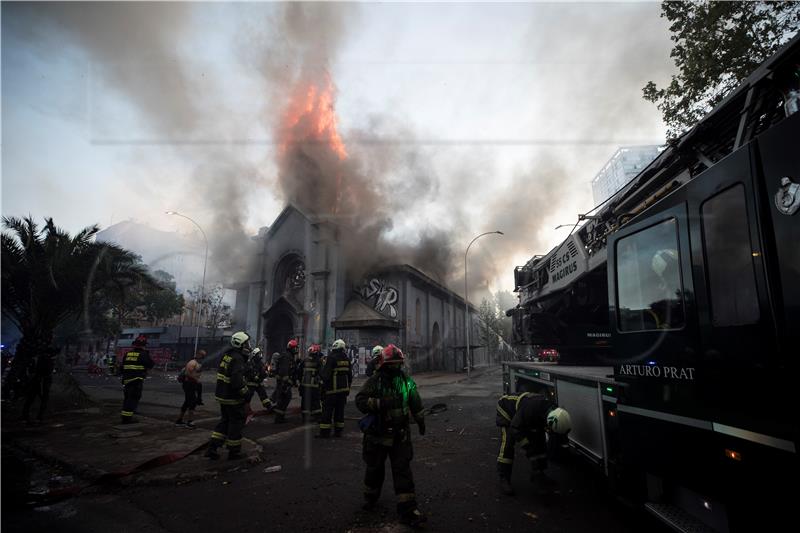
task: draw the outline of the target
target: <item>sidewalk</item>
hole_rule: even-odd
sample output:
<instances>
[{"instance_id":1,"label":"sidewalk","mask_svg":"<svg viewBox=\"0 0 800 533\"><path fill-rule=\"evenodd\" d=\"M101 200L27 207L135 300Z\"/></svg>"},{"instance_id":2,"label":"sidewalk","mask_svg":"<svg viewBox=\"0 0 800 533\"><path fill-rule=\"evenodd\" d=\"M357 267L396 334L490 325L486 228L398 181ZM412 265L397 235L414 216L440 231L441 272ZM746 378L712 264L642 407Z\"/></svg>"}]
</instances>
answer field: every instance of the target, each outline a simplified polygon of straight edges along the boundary
<instances>
[{"instance_id":1,"label":"sidewalk","mask_svg":"<svg viewBox=\"0 0 800 533\"><path fill-rule=\"evenodd\" d=\"M170 421L137 415L138 423L126 425L111 425L119 421L119 403L107 404L94 398L93 406L85 401L79 406L65 397L62 383L53 383L48 414L43 424L26 424L19 420L20 403L3 404L2 438L4 463L7 456L19 452L78 477L70 489L83 488L96 484L110 483L129 485L177 484L216 476L220 471L247 467L261 460L262 447L252 440L243 439L243 458L232 461L226 460L226 452L219 461L211 461L203 456L210 434L209 429L177 427Z\"/></svg>"}]
</instances>

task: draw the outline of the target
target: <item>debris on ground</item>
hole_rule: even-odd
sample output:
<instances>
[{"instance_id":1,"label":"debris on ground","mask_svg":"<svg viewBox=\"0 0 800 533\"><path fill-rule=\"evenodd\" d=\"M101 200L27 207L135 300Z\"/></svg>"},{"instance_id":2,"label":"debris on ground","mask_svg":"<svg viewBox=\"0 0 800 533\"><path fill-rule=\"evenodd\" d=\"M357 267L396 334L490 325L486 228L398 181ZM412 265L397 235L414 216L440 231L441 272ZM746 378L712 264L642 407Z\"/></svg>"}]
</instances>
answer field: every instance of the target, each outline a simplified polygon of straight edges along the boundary
<instances>
[{"instance_id":1,"label":"debris on ground","mask_svg":"<svg viewBox=\"0 0 800 533\"><path fill-rule=\"evenodd\" d=\"M264 469L264 473L270 473L277 472L281 471L282 467L281 465L274 465L276 466L271 466Z\"/></svg>"}]
</instances>

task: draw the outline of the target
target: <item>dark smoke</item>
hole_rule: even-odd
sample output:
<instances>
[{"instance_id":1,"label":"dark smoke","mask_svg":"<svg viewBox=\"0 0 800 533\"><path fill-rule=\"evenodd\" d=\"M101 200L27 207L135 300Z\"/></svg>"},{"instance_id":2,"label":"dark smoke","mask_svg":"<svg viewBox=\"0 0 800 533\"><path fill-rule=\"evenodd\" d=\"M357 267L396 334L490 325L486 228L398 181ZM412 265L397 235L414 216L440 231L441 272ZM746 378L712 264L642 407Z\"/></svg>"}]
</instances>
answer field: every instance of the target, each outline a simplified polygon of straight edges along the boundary
<instances>
[{"instance_id":1,"label":"dark smoke","mask_svg":"<svg viewBox=\"0 0 800 533\"><path fill-rule=\"evenodd\" d=\"M264 181L260 170L252 167L235 151L213 145L194 150L183 145L195 139L219 138L229 132L236 132L238 125L232 121L207 120L216 103L209 100L210 88L203 67L181 53L193 12L193 5L184 2L160 3L76 3L59 3L3 4L4 28L9 20L19 39L35 45L37 53L46 61L59 49L76 46L85 51L90 61L85 75L88 93L103 97L106 92L117 91L140 112L157 145L173 147L176 155L195 167L182 204L169 207L200 220L210 241L208 280L228 283L248 276L250 265L243 258L250 256L252 244L244 228L245 202L252 185ZM127 137L94 109L97 101L88 101L92 142L136 143L137 139ZM137 186L146 199L160 201L158 183L142 183ZM212 213L210 220L198 217L207 211Z\"/></svg>"},{"instance_id":2,"label":"dark smoke","mask_svg":"<svg viewBox=\"0 0 800 533\"><path fill-rule=\"evenodd\" d=\"M335 87L329 76L330 63L343 39L347 27L343 21L355 13L350 9L338 5L291 3L284 6L283 14L275 18L281 25L277 32L283 39L280 48L271 48L262 57L260 68L268 84L273 84L277 74L289 83L273 86L274 93L282 96L285 103L283 115L275 122L274 135L279 144L278 163L278 181L285 199L309 215L336 221L342 229L339 233L340 243L348 260L348 276L355 281L372 269L399 263L409 263L446 283L450 269L451 250L447 232L433 228L423 229L413 242L393 243L386 236L394 227L394 219L403 215L403 206L435 194L437 182L419 148L390 146L368 151L348 148L346 158L331 146L331 132L321 137L317 128L319 116L326 109L318 109L295 120L297 104L310 91L331 91L331 105L335 107ZM373 130L363 133L369 137L390 130L407 138L413 134L399 126L375 123Z\"/></svg>"},{"instance_id":3,"label":"dark smoke","mask_svg":"<svg viewBox=\"0 0 800 533\"><path fill-rule=\"evenodd\" d=\"M528 167L515 171L506 190L487 196L487 186L497 179L497 148L488 138L486 146L429 145L413 142L421 134L390 115L374 116L359 130L345 124L337 125L349 155L343 159L302 120L288 128L284 118L298 92L311 86L321 90L332 84L335 105L336 81L330 75L349 35L358 30L364 10L374 14L384 8L379 5L292 2L280 4L235 4L241 24L235 48L237 59L261 77L265 97L262 109L252 110L278 142L274 154L265 148L263 157L275 160L278 194L312 216L333 217L347 230L340 232L354 278L384 264L409 263L460 292L463 286L463 251L472 237L484 231L503 230L506 236L479 243L470 253L470 286L487 288L488 279L510 278L513 256L547 252L552 242L552 230L541 225L558 213L561 223L575 219L578 202L589 208L589 175L574 172L588 161L598 169L618 146L570 147L569 158L532 147ZM642 107L631 108L647 79L636 78L642 72L659 75L670 71L669 42L656 35L654 21L658 22L658 5L536 5L502 7L530 19L529 38L519 46L519 57L493 59L542 72L557 71L566 82L532 98L544 116L530 138L612 139L646 132ZM201 65L182 48L191 18L208 7L185 3L43 4L3 4L4 22L13 18L17 32L31 34L30 40L50 44L39 50L44 57L66 41L84 48L92 61L93 75L124 95L144 115L155 137L166 142L241 135L236 119L204 120L212 97ZM196 166L186 205L214 214L206 227L211 242L213 275L221 281L254 277L243 260L252 244L244 229L245 201L257 185L272 179L234 149L217 146L189 151L176 142L175 153ZM399 237L393 233L429 203L446 206L440 221ZM491 79L492 48L486 44L486 57L443 58L455 61L486 61L487 79ZM402 144L348 144L348 139L403 139ZM477 8L452 6L453 24L459 25L459 15ZM440 7L418 5L408 8L421 16ZM478 123L483 119L480 109L468 109ZM662 56L664 65L652 67L652 58Z\"/></svg>"}]
</instances>

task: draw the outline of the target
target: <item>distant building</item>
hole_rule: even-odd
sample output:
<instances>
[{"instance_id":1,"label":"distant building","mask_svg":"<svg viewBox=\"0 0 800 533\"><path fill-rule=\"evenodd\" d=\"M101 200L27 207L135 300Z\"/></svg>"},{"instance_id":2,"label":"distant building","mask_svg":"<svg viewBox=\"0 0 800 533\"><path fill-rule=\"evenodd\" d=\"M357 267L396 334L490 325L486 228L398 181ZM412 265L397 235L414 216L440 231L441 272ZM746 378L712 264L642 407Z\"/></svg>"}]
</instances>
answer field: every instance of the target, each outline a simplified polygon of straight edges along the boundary
<instances>
[{"instance_id":1,"label":"distant building","mask_svg":"<svg viewBox=\"0 0 800 533\"><path fill-rule=\"evenodd\" d=\"M351 356L363 373L366 354L377 344L397 343L406 354L408 366L415 371L434 369L456 371L464 370L466 347L464 322L465 308L464 299L411 265L387 266L351 280L347 260L337 240L342 228L332 221L309 216L288 205L269 228L263 228L256 238L260 243L261 279L238 283L232 288L237 290L234 320L237 328L249 332L268 353L284 351L289 338L297 338L304 350L312 343L321 343L325 349L338 337L347 341ZM489 363L486 349L477 345L477 311L471 307L473 363L478 365Z\"/></svg>"},{"instance_id":2,"label":"distant building","mask_svg":"<svg viewBox=\"0 0 800 533\"><path fill-rule=\"evenodd\" d=\"M178 294L201 284L202 279L205 245L202 239L175 232L162 231L134 221L124 221L112 225L98 232L96 238L97 242L106 242L116 244L141 256L143 262L152 270L164 270L174 277Z\"/></svg>"},{"instance_id":3,"label":"distant building","mask_svg":"<svg viewBox=\"0 0 800 533\"><path fill-rule=\"evenodd\" d=\"M592 192L595 205L600 204L618 191L645 168L662 150L661 146L651 145L631 146L619 148L592 181Z\"/></svg>"},{"instance_id":4,"label":"distant building","mask_svg":"<svg viewBox=\"0 0 800 533\"><path fill-rule=\"evenodd\" d=\"M190 359L194 352L195 335L198 335L198 349L204 349L207 353L206 365L211 367L228 347L231 331L219 329L213 332L210 328L185 325L183 326L171 326L136 328L126 328L122 330L114 350L117 358L121 359L127 351L131 349L134 339L143 334L147 337L147 347L154 362L158 365L171 362L176 363L184 363Z\"/></svg>"}]
</instances>

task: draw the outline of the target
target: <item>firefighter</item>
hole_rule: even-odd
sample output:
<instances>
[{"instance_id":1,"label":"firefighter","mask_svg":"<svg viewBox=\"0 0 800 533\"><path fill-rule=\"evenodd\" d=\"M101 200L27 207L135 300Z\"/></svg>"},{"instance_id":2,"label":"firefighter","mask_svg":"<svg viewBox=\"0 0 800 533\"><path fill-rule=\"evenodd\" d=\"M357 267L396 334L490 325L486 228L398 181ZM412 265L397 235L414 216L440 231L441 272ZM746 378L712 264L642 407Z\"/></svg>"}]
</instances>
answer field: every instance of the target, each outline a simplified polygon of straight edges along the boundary
<instances>
[{"instance_id":1,"label":"firefighter","mask_svg":"<svg viewBox=\"0 0 800 533\"><path fill-rule=\"evenodd\" d=\"M220 421L212 433L207 451L205 456L215 460L220 458L218 450L224 443L229 451L228 459L238 459L241 455L242 431L246 421L245 402L249 391L245 376L248 357L251 351L250 336L242 330L233 334L230 341L231 347L222 357L219 365L217 375L215 396L220 405Z\"/></svg>"},{"instance_id":2,"label":"firefighter","mask_svg":"<svg viewBox=\"0 0 800 533\"><path fill-rule=\"evenodd\" d=\"M362 456L366 464L364 510L371 510L376 506L384 480L386 458L390 459L397 504L397 511L403 523L415 527L426 521L426 517L418 509L410 464L413 454L410 429L410 417L416 421L421 436L426 430L422 403L415 382L402 369L404 358L402 351L391 343L383 350L374 375L367 380L356 396L356 404L359 410L367 416L361 421L364 432Z\"/></svg>"},{"instance_id":3,"label":"firefighter","mask_svg":"<svg viewBox=\"0 0 800 533\"><path fill-rule=\"evenodd\" d=\"M319 344L312 344L308 351L308 356L297 366L296 380L300 382L301 404L301 410L304 423L309 419L318 419L322 412L320 400L320 388L319 377L321 348Z\"/></svg>"},{"instance_id":4,"label":"firefighter","mask_svg":"<svg viewBox=\"0 0 800 533\"><path fill-rule=\"evenodd\" d=\"M550 492L555 482L544 473L547 466L547 433L564 436L571 430L571 420L569 414L565 409L555 406L549 398L543 395L530 392L523 392L518 394L504 395L498 400L496 410L496 424L501 430L501 444L497 462L500 491L507 495L513 495L514 491L511 480L515 444L521 444L531 464L531 481L536 484L540 493Z\"/></svg>"},{"instance_id":5,"label":"firefighter","mask_svg":"<svg viewBox=\"0 0 800 533\"><path fill-rule=\"evenodd\" d=\"M264 408L267 412L271 412L273 408L272 400L269 397L263 383L267 376L265 365L262 359L260 348L254 348L250 355L246 369L246 383L248 387L248 393L245 399L246 410L250 412L250 402L253 396L257 394Z\"/></svg>"},{"instance_id":6,"label":"firefighter","mask_svg":"<svg viewBox=\"0 0 800 533\"><path fill-rule=\"evenodd\" d=\"M49 398L49 394L52 383L52 377L55 365L55 359L58 350L47 341L43 340L35 342L36 357L31 359L25 387L25 400L23 408L23 418L24 422L30 422L30 410L36 398L40 399L37 421L42 422Z\"/></svg>"},{"instance_id":7,"label":"firefighter","mask_svg":"<svg viewBox=\"0 0 800 533\"><path fill-rule=\"evenodd\" d=\"M321 389L323 398L323 411L319 426L320 430L318 437L323 438L330 437L331 429L334 428L334 436L341 437L344 429L344 411L349 393L352 380L352 369L350 360L346 352L346 343L338 338L333 344L320 374Z\"/></svg>"},{"instance_id":8,"label":"firefighter","mask_svg":"<svg viewBox=\"0 0 800 533\"><path fill-rule=\"evenodd\" d=\"M146 371L152 368L154 364L146 347L148 338L141 333L132 343L132 349L125 354L122 363L122 379L124 394L124 398L120 421L124 424L129 424L134 422L133 416L137 408L142 392Z\"/></svg>"},{"instance_id":9,"label":"firefighter","mask_svg":"<svg viewBox=\"0 0 800 533\"><path fill-rule=\"evenodd\" d=\"M287 351L282 355L278 355L277 361L274 354L272 363L276 378L276 388L272 398L276 404L274 409L275 415L275 423L283 423L287 422L286 415L287 409L292 397L292 390L295 359L299 349L297 339L291 339L287 345Z\"/></svg>"},{"instance_id":10,"label":"firefighter","mask_svg":"<svg viewBox=\"0 0 800 533\"><path fill-rule=\"evenodd\" d=\"M372 356L367 364L366 369L366 376L371 377L374 373L376 369L377 364L383 351L383 347L377 344L371 351Z\"/></svg>"}]
</instances>

